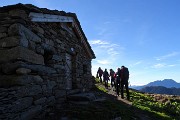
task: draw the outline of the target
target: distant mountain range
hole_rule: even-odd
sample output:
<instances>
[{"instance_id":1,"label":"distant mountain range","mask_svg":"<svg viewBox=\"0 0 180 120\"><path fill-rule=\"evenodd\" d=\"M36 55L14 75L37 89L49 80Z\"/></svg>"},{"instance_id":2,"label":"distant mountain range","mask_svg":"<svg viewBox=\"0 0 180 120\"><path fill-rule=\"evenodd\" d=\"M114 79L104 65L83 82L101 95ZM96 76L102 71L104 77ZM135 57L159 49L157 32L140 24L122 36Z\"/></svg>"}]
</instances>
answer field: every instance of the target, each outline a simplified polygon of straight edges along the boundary
<instances>
[{"instance_id":1,"label":"distant mountain range","mask_svg":"<svg viewBox=\"0 0 180 120\"><path fill-rule=\"evenodd\" d=\"M180 88L173 88L175 87L171 88L167 88L162 86L147 86L149 87L145 87L139 90L142 92L150 93L161 94L176 95L180 95Z\"/></svg>"},{"instance_id":2,"label":"distant mountain range","mask_svg":"<svg viewBox=\"0 0 180 120\"><path fill-rule=\"evenodd\" d=\"M146 85L140 86L131 86L129 87L143 92L153 93L162 94L180 95L180 83L178 83L175 81L171 79L166 79L162 80L158 80L153 82L151 82Z\"/></svg>"},{"instance_id":3,"label":"distant mountain range","mask_svg":"<svg viewBox=\"0 0 180 120\"><path fill-rule=\"evenodd\" d=\"M166 79L162 80L158 80L153 82L148 83L147 85L139 86L131 86L129 87L137 90L139 90L145 87L152 86L162 86L168 88L173 88L171 87L180 88L180 83L178 83L172 79Z\"/></svg>"}]
</instances>

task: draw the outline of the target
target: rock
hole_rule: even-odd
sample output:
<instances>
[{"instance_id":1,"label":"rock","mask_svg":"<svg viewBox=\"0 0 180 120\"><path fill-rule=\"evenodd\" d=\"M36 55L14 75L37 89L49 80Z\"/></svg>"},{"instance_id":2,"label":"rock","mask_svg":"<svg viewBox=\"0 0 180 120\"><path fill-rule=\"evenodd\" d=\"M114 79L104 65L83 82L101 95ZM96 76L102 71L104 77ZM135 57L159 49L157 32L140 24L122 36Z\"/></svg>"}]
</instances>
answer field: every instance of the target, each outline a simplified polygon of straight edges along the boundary
<instances>
[{"instance_id":1,"label":"rock","mask_svg":"<svg viewBox=\"0 0 180 120\"><path fill-rule=\"evenodd\" d=\"M7 28L5 27L0 27L0 33L7 32Z\"/></svg>"},{"instance_id":2,"label":"rock","mask_svg":"<svg viewBox=\"0 0 180 120\"><path fill-rule=\"evenodd\" d=\"M39 37L34 33L22 25L22 24L17 23L12 25L8 28L8 33L10 36L14 36L19 35L22 37L28 39L26 40L34 41L36 43L40 43L41 42L41 38Z\"/></svg>"},{"instance_id":3,"label":"rock","mask_svg":"<svg viewBox=\"0 0 180 120\"><path fill-rule=\"evenodd\" d=\"M11 75L1 75L0 78L1 78L0 83L0 87L6 87L18 85L27 85L32 83L36 84L40 84L44 81L43 80L40 76L26 75L21 76Z\"/></svg>"},{"instance_id":4,"label":"rock","mask_svg":"<svg viewBox=\"0 0 180 120\"><path fill-rule=\"evenodd\" d=\"M58 39L55 39L56 43L61 44L63 43L62 40Z\"/></svg>"},{"instance_id":5,"label":"rock","mask_svg":"<svg viewBox=\"0 0 180 120\"><path fill-rule=\"evenodd\" d=\"M4 48L8 47L6 48L19 46L28 47L28 40L26 38L22 38L19 36L13 36L11 37L7 37L3 39L0 40L0 47Z\"/></svg>"},{"instance_id":6,"label":"rock","mask_svg":"<svg viewBox=\"0 0 180 120\"><path fill-rule=\"evenodd\" d=\"M60 97L62 97L67 95L67 92L64 90L56 90L55 93L55 97L56 99Z\"/></svg>"},{"instance_id":7,"label":"rock","mask_svg":"<svg viewBox=\"0 0 180 120\"><path fill-rule=\"evenodd\" d=\"M27 74L31 72L31 69L23 68L18 68L16 71L17 74Z\"/></svg>"},{"instance_id":8,"label":"rock","mask_svg":"<svg viewBox=\"0 0 180 120\"><path fill-rule=\"evenodd\" d=\"M47 89L51 89L52 90L55 85L56 87L56 82L54 81L48 81L47 85Z\"/></svg>"},{"instance_id":9,"label":"rock","mask_svg":"<svg viewBox=\"0 0 180 120\"><path fill-rule=\"evenodd\" d=\"M0 55L1 55L0 59L0 63L2 63L15 60L19 59L24 60L28 62L34 63L36 64L40 64L44 65L44 59L42 55L37 54L34 52L26 48L19 46L17 47L16 47L6 50L0 50Z\"/></svg>"},{"instance_id":10,"label":"rock","mask_svg":"<svg viewBox=\"0 0 180 120\"><path fill-rule=\"evenodd\" d=\"M31 41L29 41L29 49L35 51L36 51L36 46L35 42Z\"/></svg>"},{"instance_id":11,"label":"rock","mask_svg":"<svg viewBox=\"0 0 180 120\"><path fill-rule=\"evenodd\" d=\"M42 94L42 89L40 85L25 85L27 86L23 86L18 89L17 94L20 96L18 97L31 96L35 96L39 94Z\"/></svg>"},{"instance_id":12,"label":"rock","mask_svg":"<svg viewBox=\"0 0 180 120\"><path fill-rule=\"evenodd\" d=\"M63 58L61 56L57 55L53 55L52 58L53 59L51 60L62 61Z\"/></svg>"},{"instance_id":13,"label":"rock","mask_svg":"<svg viewBox=\"0 0 180 120\"><path fill-rule=\"evenodd\" d=\"M35 26L34 28L33 26L33 30L37 32L38 33L44 34L44 30L40 27L39 26Z\"/></svg>"},{"instance_id":14,"label":"rock","mask_svg":"<svg viewBox=\"0 0 180 120\"><path fill-rule=\"evenodd\" d=\"M31 97L27 97L19 99L13 103L12 104L11 108L10 109L11 112L19 112L31 106L32 104L33 98Z\"/></svg>"},{"instance_id":15,"label":"rock","mask_svg":"<svg viewBox=\"0 0 180 120\"><path fill-rule=\"evenodd\" d=\"M57 32L53 31L55 30L50 29L50 31L49 29L50 33L54 34L52 35L57 35Z\"/></svg>"},{"instance_id":16,"label":"rock","mask_svg":"<svg viewBox=\"0 0 180 120\"><path fill-rule=\"evenodd\" d=\"M45 66L41 65L24 65L24 67L30 69L35 72L38 72L39 75L50 75L51 77L52 74L56 74L57 73L55 69Z\"/></svg>"},{"instance_id":17,"label":"rock","mask_svg":"<svg viewBox=\"0 0 180 120\"><path fill-rule=\"evenodd\" d=\"M121 120L121 117L117 117L113 119L111 120Z\"/></svg>"},{"instance_id":18,"label":"rock","mask_svg":"<svg viewBox=\"0 0 180 120\"><path fill-rule=\"evenodd\" d=\"M45 51L46 53L46 51L52 54L56 54L56 51L54 47L44 43L42 43L42 47Z\"/></svg>"},{"instance_id":19,"label":"rock","mask_svg":"<svg viewBox=\"0 0 180 120\"><path fill-rule=\"evenodd\" d=\"M20 68L24 68L31 69L31 71L36 72L40 75L52 75L57 73L57 71L53 68L42 65L32 65L34 64L30 65L23 62L19 61L18 62L12 63L3 64L1 67L3 73L9 74L13 73L16 69Z\"/></svg>"},{"instance_id":20,"label":"rock","mask_svg":"<svg viewBox=\"0 0 180 120\"><path fill-rule=\"evenodd\" d=\"M28 16L24 10L19 9L16 9L9 11L9 15L13 16L17 16L22 18L27 19Z\"/></svg>"},{"instance_id":21,"label":"rock","mask_svg":"<svg viewBox=\"0 0 180 120\"><path fill-rule=\"evenodd\" d=\"M66 66L59 64L55 64L50 66L54 67L52 68L59 69L63 69L64 71L65 67Z\"/></svg>"},{"instance_id":22,"label":"rock","mask_svg":"<svg viewBox=\"0 0 180 120\"><path fill-rule=\"evenodd\" d=\"M39 54L44 55L44 48L43 50L42 46L36 46L36 52Z\"/></svg>"},{"instance_id":23,"label":"rock","mask_svg":"<svg viewBox=\"0 0 180 120\"><path fill-rule=\"evenodd\" d=\"M16 69L21 68L19 67L23 67L21 66L26 64L25 63L21 61L16 61L18 62L10 63L6 63L1 65L2 72L6 74L10 74L15 73Z\"/></svg>"},{"instance_id":24,"label":"rock","mask_svg":"<svg viewBox=\"0 0 180 120\"><path fill-rule=\"evenodd\" d=\"M45 39L45 44L49 45L50 46L54 46L54 42L53 41L49 39Z\"/></svg>"},{"instance_id":25,"label":"rock","mask_svg":"<svg viewBox=\"0 0 180 120\"><path fill-rule=\"evenodd\" d=\"M96 99L95 95L92 93L81 93L77 94L68 96L68 100L73 101L92 101Z\"/></svg>"},{"instance_id":26,"label":"rock","mask_svg":"<svg viewBox=\"0 0 180 120\"><path fill-rule=\"evenodd\" d=\"M8 35L5 33L0 33L0 39L6 37Z\"/></svg>"},{"instance_id":27,"label":"rock","mask_svg":"<svg viewBox=\"0 0 180 120\"><path fill-rule=\"evenodd\" d=\"M35 101L34 102L35 105L44 105L47 99L48 98L45 97L41 98Z\"/></svg>"},{"instance_id":28,"label":"rock","mask_svg":"<svg viewBox=\"0 0 180 120\"><path fill-rule=\"evenodd\" d=\"M46 85L42 85L42 89L43 95L48 96L48 92L47 87Z\"/></svg>"},{"instance_id":29,"label":"rock","mask_svg":"<svg viewBox=\"0 0 180 120\"><path fill-rule=\"evenodd\" d=\"M54 105L54 104L56 101L54 96L50 96L52 97L48 97L46 103L50 105Z\"/></svg>"},{"instance_id":30,"label":"rock","mask_svg":"<svg viewBox=\"0 0 180 120\"><path fill-rule=\"evenodd\" d=\"M21 114L20 116L20 120L31 120L36 116L42 111L42 106L38 105L39 106L34 106L29 109Z\"/></svg>"}]
</instances>

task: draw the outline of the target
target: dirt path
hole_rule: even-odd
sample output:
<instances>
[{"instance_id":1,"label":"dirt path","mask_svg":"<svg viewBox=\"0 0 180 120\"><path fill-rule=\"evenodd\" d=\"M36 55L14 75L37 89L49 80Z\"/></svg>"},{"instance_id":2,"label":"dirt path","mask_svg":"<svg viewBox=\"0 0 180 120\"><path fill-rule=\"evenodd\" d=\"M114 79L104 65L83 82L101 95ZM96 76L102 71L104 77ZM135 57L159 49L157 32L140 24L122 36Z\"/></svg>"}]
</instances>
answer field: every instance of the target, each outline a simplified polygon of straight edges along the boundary
<instances>
[{"instance_id":1,"label":"dirt path","mask_svg":"<svg viewBox=\"0 0 180 120\"><path fill-rule=\"evenodd\" d=\"M133 110L132 102L126 99L127 98L123 99L122 100L121 96L117 96L116 92L114 91L112 87L110 87L106 90L109 92L106 92L110 95L112 95L116 97L117 99L118 100L126 104L141 120L152 120L152 118L145 114L143 111L135 109L135 107ZM100 84L97 85L99 85L104 88L105 88L104 85Z\"/></svg>"}]
</instances>

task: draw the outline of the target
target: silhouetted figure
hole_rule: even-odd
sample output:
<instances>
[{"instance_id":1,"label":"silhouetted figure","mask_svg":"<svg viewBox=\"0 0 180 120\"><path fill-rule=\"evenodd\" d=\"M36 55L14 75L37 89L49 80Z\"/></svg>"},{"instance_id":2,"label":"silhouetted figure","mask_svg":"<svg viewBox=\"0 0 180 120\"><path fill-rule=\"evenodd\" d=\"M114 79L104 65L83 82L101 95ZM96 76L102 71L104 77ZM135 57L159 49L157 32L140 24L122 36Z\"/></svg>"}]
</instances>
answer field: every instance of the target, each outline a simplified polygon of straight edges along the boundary
<instances>
[{"instance_id":1,"label":"silhouetted figure","mask_svg":"<svg viewBox=\"0 0 180 120\"><path fill-rule=\"evenodd\" d=\"M116 92L119 97L120 90L120 86L121 82L120 84L121 76L120 78L121 74L121 70L122 69L118 68L116 74Z\"/></svg>"},{"instance_id":2,"label":"silhouetted figure","mask_svg":"<svg viewBox=\"0 0 180 120\"><path fill-rule=\"evenodd\" d=\"M105 87L108 88L108 86L109 74L107 70L106 68L103 74L104 81L105 83Z\"/></svg>"},{"instance_id":3,"label":"silhouetted figure","mask_svg":"<svg viewBox=\"0 0 180 120\"><path fill-rule=\"evenodd\" d=\"M127 97L128 101L130 98L128 85L129 75L129 71L127 67L123 66L121 68L121 98L124 99L124 85L125 85Z\"/></svg>"},{"instance_id":4,"label":"silhouetted figure","mask_svg":"<svg viewBox=\"0 0 180 120\"><path fill-rule=\"evenodd\" d=\"M99 67L97 73L97 77L99 78L101 83L102 83L102 79L103 71L101 68L102 67Z\"/></svg>"},{"instance_id":5,"label":"silhouetted figure","mask_svg":"<svg viewBox=\"0 0 180 120\"><path fill-rule=\"evenodd\" d=\"M110 68L110 73L111 83L111 87L113 87L115 82L115 73L112 68L111 70Z\"/></svg>"}]
</instances>

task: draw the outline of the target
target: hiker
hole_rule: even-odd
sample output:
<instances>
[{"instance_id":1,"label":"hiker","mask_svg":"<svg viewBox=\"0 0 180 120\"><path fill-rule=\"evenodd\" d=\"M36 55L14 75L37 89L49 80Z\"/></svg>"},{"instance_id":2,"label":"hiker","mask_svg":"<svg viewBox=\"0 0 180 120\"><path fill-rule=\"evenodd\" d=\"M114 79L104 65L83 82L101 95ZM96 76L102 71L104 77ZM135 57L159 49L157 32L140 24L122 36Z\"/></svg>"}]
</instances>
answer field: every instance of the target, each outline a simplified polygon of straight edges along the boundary
<instances>
[{"instance_id":1,"label":"hiker","mask_svg":"<svg viewBox=\"0 0 180 120\"><path fill-rule=\"evenodd\" d=\"M111 83L111 87L113 88L115 80L115 75L114 77L115 71L114 73L113 69L110 69L110 73Z\"/></svg>"},{"instance_id":2,"label":"hiker","mask_svg":"<svg viewBox=\"0 0 180 120\"><path fill-rule=\"evenodd\" d=\"M105 87L108 88L108 86L109 74L107 70L106 68L103 74L104 81L105 83Z\"/></svg>"},{"instance_id":3,"label":"hiker","mask_svg":"<svg viewBox=\"0 0 180 120\"><path fill-rule=\"evenodd\" d=\"M120 90L120 80L121 76L120 78L121 74L121 70L122 69L118 68L116 74L116 90L117 96L119 96Z\"/></svg>"},{"instance_id":4,"label":"hiker","mask_svg":"<svg viewBox=\"0 0 180 120\"><path fill-rule=\"evenodd\" d=\"M121 98L124 99L124 86L125 84L126 93L127 95L126 94L128 101L130 98L128 85L129 75L129 71L127 67L123 66L121 68Z\"/></svg>"},{"instance_id":5,"label":"hiker","mask_svg":"<svg viewBox=\"0 0 180 120\"><path fill-rule=\"evenodd\" d=\"M101 68L102 67L99 67L97 73L97 78L99 78L101 83L102 83L102 79L103 71Z\"/></svg>"}]
</instances>

